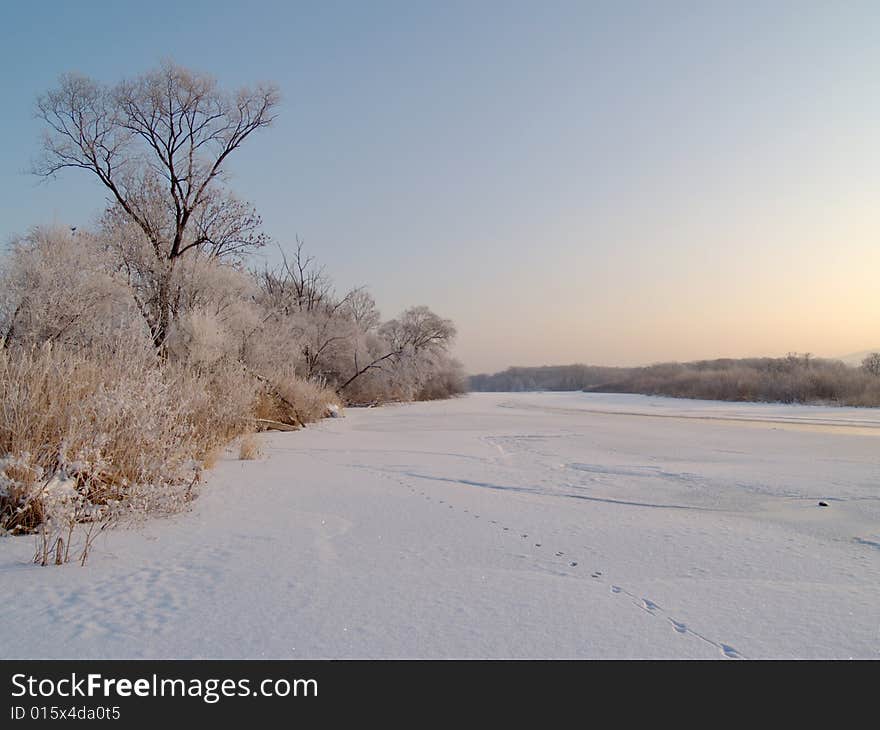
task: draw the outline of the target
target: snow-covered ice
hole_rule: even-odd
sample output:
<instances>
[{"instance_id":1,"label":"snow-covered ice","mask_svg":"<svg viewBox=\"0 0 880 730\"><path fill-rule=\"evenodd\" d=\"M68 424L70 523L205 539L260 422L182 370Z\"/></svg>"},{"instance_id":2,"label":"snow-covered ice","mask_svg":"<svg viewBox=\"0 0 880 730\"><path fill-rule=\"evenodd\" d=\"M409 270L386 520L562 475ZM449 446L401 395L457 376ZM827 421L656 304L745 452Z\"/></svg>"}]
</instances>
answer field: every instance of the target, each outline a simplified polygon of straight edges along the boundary
<instances>
[{"instance_id":1,"label":"snow-covered ice","mask_svg":"<svg viewBox=\"0 0 880 730\"><path fill-rule=\"evenodd\" d=\"M33 537L0 538L0 579L4 590L0 652L2 658L85 657L232 657L255 658L492 657L661 658L880 657L880 410L721 403L609 394L474 394L456 400L347 411L346 417L324 421L301 432L263 434L264 460L237 461L232 451L215 469L190 513L150 521L137 530L115 531L98 543L88 565L41 568L30 564Z\"/></svg>"}]
</instances>

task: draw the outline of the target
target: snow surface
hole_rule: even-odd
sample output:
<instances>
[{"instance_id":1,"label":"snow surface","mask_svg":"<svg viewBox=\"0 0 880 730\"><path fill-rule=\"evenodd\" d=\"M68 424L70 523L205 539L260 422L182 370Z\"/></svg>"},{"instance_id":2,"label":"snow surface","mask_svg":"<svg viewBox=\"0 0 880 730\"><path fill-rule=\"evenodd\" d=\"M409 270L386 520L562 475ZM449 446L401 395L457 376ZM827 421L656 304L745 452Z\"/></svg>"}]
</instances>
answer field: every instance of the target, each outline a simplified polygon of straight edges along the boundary
<instances>
[{"instance_id":1,"label":"snow surface","mask_svg":"<svg viewBox=\"0 0 880 730\"><path fill-rule=\"evenodd\" d=\"M264 460L236 461L232 452L219 463L190 513L150 521L137 530L115 531L99 542L88 565L40 568L29 563L34 545L32 537L0 538L0 580L4 589L0 652L3 658L75 657L246 658L510 657L643 658L879 657L880 635L880 410L721 403L626 395L570 393L484 394L447 401L348 411L345 418L328 420L300 432L263 434Z\"/></svg>"}]
</instances>

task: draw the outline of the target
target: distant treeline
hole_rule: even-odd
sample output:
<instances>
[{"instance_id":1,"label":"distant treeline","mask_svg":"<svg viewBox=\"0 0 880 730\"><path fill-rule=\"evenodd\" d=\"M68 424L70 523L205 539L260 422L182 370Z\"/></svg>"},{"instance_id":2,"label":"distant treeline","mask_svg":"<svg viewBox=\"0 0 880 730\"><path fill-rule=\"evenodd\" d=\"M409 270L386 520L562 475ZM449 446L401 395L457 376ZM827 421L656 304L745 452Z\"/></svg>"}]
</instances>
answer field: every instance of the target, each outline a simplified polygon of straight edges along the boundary
<instances>
[{"instance_id":1,"label":"distant treeline","mask_svg":"<svg viewBox=\"0 0 880 730\"><path fill-rule=\"evenodd\" d=\"M483 374L470 377L470 386L473 391L527 391L532 390L610 392L633 393L704 399L795 403L825 403L856 406L880 406L880 355L868 356L861 367L852 367L840 361L815 358L809 355L791 354L781 358L718 359L683 363L666 363L634 368L599 367L586 365L530 367L513 367L492 375Z\"/></svg>"},{"instance_id":2,"label":"distant treeline","mask_svg":"<svg viewBox=\"0 0 880 730\"><path fill-rule=\"evenodd\" d=\"M482 374L470 376L470 390L475 391L504 392L534 391L538 390L567 391L582 390L618 381L628 375L632 370L625 368L593 366L580 364L575 365L531 367L511 367L504 371L493 374Z\"/></svg>"}]
</instances>

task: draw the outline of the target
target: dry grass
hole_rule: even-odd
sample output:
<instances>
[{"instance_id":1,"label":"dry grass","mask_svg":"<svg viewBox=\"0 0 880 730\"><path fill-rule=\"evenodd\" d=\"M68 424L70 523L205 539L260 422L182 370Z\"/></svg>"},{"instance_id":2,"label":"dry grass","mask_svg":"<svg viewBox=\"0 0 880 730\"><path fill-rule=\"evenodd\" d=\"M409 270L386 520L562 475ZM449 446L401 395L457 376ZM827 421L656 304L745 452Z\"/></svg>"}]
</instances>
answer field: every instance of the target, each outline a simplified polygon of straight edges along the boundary
<instances>
[{"instance_id":1,"label":"dry grass","mask_svg":"<svg viewBox=\"0 0 880 730\"><path fill-rule=\"evenodd\" d=\"M253 375L237 362L218 362L206 370L160 360L150 347L123 341L84 349L44 346L0 350L0 530L12 532L42 531L41 561L48 560L59 539L75 523L114 519L123 511L140 514L181 510L192 497L202 469L212 466L221 448L240 435L239 455L242 460L260 457L259 443L252 433L256 416L301 426L326 416L340 401L331 390L289 375L275 383Z\"/></svg>"},{"instance_id":2,"label":"dry grass","mask_svg":"<svg viewBox=\"0 0 880 730\"><path fill-rule=\"evenodd\" d=\"M255 434L246 434L240 438L239 447L239 460L255 460L261 457L263 452Z\"/></svg>"},{"instance_id":3,"label":"dry grass","mask_svg":"<svg viewBox=\"0 0 880 730\"><path fill-rule=\"evenodd\" d=\"M223 449L218 447L210 450L205 454L202 460L202 467L207 470L211 470L215 467L223 453Z\"/></svg>"},{"instance_id":4,"label":"dry grass","mask_svg":"<svg viewBox=\"0 0 880 730\"><path fill-rule=\"evenodd\" d=\"M328 416L328 407L332 405L341 406L340 399L334 391L318 383L308 381L297 378L288 378L278 384L278 389L287 402L295 404L297 417L302 424L313 422Z\"/></svg>"},{"instance_id":5,"label":"dry grass","mask_svg":"<svg viewBox=\"0 0 880 730\"><path fill-rule=\"evenodd\" d=\"M259 419L300 427L331 415L331 406L341 410L341 399L333 390L321 384L299 378L292 372L275 372L272 377L263 379L264 386L259 394L254 411L254 416Z\"/></svg>"},{"instance_id":6,"label":"dry grass","mask_svg":"<svg viewBox=\"0 0 880 730\"><path fill-rule=\"evenodd\" d=\"M80 514L128 505L140 512L179 510L189 498L202 466L218 448L249 428L258 385L233 367L207 373L194 373L159 361L151 349L119 345L77 350L44 346L0 351L0 529L16 532L31 531L48 520L47 504L60 511L79 510ZM63 483L64 499L50 499L48 493Z\"/></svg>"}]
</instances>

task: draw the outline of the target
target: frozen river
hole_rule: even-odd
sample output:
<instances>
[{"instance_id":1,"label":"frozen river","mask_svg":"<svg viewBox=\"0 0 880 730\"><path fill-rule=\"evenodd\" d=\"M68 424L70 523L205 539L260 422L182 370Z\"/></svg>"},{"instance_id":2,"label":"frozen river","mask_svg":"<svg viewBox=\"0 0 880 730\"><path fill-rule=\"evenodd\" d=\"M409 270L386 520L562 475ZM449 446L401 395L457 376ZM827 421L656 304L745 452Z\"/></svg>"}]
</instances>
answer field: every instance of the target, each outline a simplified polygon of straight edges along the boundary
<instances>
[{"instance_id":1,"label":"frozen river","mask_svg":"<svg viewBox=\"0 0 880 730\"><path fill-rule=\"evenodd\" d=\"M108 535L86 568L31 566L32 538L0 539L0 573L6 594L0 653L7 657L490 657L663 658L880 657L880 410L705 402L627 395L568 393L483 394L447 401L348 411L346 417L323 422L302 432L263 434L265 458L252 462L221 459L190 512Z\"/></svg>"}]
</instances>

